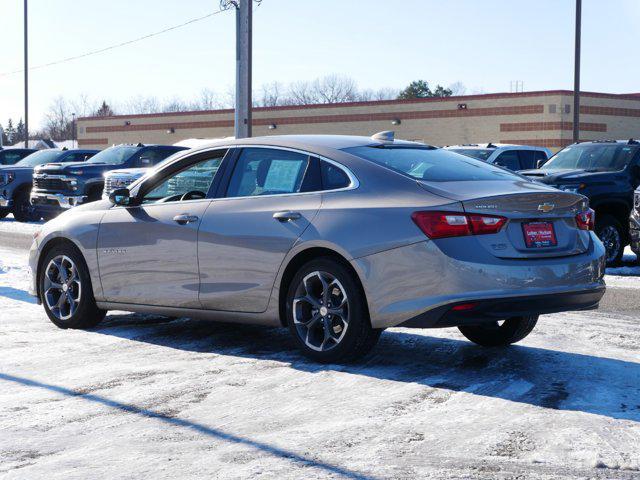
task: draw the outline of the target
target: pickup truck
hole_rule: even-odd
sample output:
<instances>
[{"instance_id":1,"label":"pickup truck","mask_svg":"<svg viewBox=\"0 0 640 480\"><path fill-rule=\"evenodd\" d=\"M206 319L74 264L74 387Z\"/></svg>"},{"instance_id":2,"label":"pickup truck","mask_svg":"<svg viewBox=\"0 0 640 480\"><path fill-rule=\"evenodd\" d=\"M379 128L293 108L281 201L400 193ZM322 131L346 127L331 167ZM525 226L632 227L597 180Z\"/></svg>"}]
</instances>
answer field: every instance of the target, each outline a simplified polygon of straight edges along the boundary
<instances>
[{"instance_id":1,"label":"pickup truck","mask_svg":"<svg viewBox=\"0 0 640 480\"><path fill-rule=\"evenodd\" d=\"M111 147L102 151L85 163L52 164L42 166L35 169L33 179L33 187L30 198L35 209L43 216L52 216L78 205L101 199L104 186L104 173L111 170L147 167L155 165L171 155L187 148L181 147L158 145L146 145L140 144L124 144Z\"/></svg>"},{"instance_id":2,"label":"pickup truck","mask_svg":"<svg viewBox=\"0 0 640 480\"><path fill-rule=\"evenodd\" d=\"M30 193L32 189L32 177L35 167L52 162L61 165L71 162L77 163L86 161L98 152L98 150L89 150L45 149L31 154L19 161L14 165L0 167L0 219L11 212L17 221L23 222L40 220L41 216L30 204Z\"/></svg>"},{"instance_id":3,"label":"pickup truck","mask_svg":"<svg viewBox=\"0 0 640 480\"><path fill-rule=\"evenodd\" d=\"M17 148L6 148L4 149L0 147L0 166L13 165L19 161L37 151L38 150L33 149Z\"/></svg>"}]
</instances>

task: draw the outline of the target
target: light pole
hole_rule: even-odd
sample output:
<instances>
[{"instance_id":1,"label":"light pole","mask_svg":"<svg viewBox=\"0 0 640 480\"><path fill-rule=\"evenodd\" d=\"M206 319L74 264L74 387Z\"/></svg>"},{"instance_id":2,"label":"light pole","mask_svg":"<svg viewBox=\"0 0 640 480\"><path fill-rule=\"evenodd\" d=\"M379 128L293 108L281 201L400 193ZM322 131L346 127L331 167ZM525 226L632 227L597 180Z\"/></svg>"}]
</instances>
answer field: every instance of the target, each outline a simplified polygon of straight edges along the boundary
<instances>
[{"instance_id":1,"label":"light pole","mask_svg":"<svg viewBox=\"0 0 640 480\"><path fill-rule=\"evenodd\" d=\"M76 114L72 112L72 145L74 149L77 148L76 140L77 136L76 118Z\"/></svg>"},{"instance_id":2,"label":"light pole","mask_svg":"<svg viewBox=\"0 0 640 480\"><path fill-rule=\"evenodd\" d=\"M29 129L28 106L28 0L24 0L24 108L25 144L25 148L29 148Z\"/></svg>"},{"instance_id":3,"label":"light pole","mask_svg":"<svg viewBox=\"0 0 640 480\"><path fill-rule=\"evenodd\" d=\"M581 20L582 0L576 0L575 38L574 71L574 94L573 117L573 142L576 143L579 141L579 136L580 130L579 126L580 118L580 71L581 27Z\"/></svg>"},{"instance_id":4,"label":"light pole","mask_svg":"<svg viewBox=\"0 0 640 480\"><path fill-rule=\"evenodd\" d=\"M235 138L244 138L252 136L252 94L251 90L252 80L252 6L253 0L237 0L236 5L236 94L235 117Z\"/></svg>"}]
</instances>

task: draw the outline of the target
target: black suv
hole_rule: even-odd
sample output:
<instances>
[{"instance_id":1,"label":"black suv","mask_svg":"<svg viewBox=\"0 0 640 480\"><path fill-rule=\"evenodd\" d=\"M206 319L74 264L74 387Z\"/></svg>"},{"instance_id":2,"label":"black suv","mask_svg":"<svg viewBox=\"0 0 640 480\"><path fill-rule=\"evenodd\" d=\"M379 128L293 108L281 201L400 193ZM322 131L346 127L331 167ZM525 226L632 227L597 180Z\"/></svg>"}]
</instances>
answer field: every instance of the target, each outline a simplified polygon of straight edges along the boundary
<instances>
[{"instance_id":1,"label":"black suv","mask_svg":"<svg viewBox=\"0 0 640 480\"><path fill-rule=\"evenodd\" d=\"M628 141L603 140L573 144L562 149L540 168L533 170L526 170L518 172L535 180L558 188L562 190L582 194L589 198L590 205L596 212L595 231L607 249L607 266L620 262L625 246L630 243L629 222L629 215L632 209L635 189L640 185L640 142L632 139Z\"/></svg>"},{"instance_id":2,"label":"black suv","mask_svg":"<svg viewBox=\"0 0 640 480\"><path fill-rule=\"evenodd\" d=\"M124 144L105 149L86 162L81 163L51 164L35 168L33 179L33 187L31 191L31 202L37 212L44 217L49 217L78 205L101 199L104 183L103 173L113 170L153 166L173 154L187 148L174 146L133 144Z\"/></svg>"}]
</instances>

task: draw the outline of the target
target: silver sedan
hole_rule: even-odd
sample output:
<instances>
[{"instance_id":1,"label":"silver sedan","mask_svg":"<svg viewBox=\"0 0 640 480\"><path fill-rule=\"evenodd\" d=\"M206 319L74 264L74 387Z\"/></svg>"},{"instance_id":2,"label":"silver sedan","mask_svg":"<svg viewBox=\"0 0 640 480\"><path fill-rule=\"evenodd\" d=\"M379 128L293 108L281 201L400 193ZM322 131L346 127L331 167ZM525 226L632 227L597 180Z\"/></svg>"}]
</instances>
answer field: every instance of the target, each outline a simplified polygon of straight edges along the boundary
<instances>
[{"instance_id":1,"label":"silver sedan","mask_svg":"<svg viewBox=\"0 0 640 480\"><path fill-rule=\"evenodd\" d=\"M53 323L62 328L90 328L100 323L109 309L288 327L302 352L320 362L352 361L370 351L384 329L391 327L458 327L469 340L484 346L508 345L524 338L534 327L540 314L597 307L604 292L604 248L593 232L594 217L585 197L544 186L501 168L423 144L395 140L385 132L372 137L332 136L280 136L224 141L174 156L126 189L115 190L108 199L77 207L46 224L36 236L29 258L33 274L32 290Z\"/></svg>"}]
</instances>

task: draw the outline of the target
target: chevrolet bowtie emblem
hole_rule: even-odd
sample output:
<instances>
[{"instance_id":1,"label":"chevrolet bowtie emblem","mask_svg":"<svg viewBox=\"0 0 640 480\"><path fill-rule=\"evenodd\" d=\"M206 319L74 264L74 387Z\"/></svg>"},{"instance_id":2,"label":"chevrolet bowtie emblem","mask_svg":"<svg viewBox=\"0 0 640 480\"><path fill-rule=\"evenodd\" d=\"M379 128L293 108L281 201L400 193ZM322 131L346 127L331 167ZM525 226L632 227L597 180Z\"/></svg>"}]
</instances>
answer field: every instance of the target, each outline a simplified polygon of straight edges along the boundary
<instances>
[{"instance_id":1,"label":"chevrolet bowtie emblem","mask_svg":"<svg viewBox=\"0 0 640 480\"><path fill-rule=\"evenodd\" d=\"M547 213L551 211L555 208L555 205L550 203L543 203L538 206L538 211L540 211L544 213Z\"/></svg>"}]
</instances>

